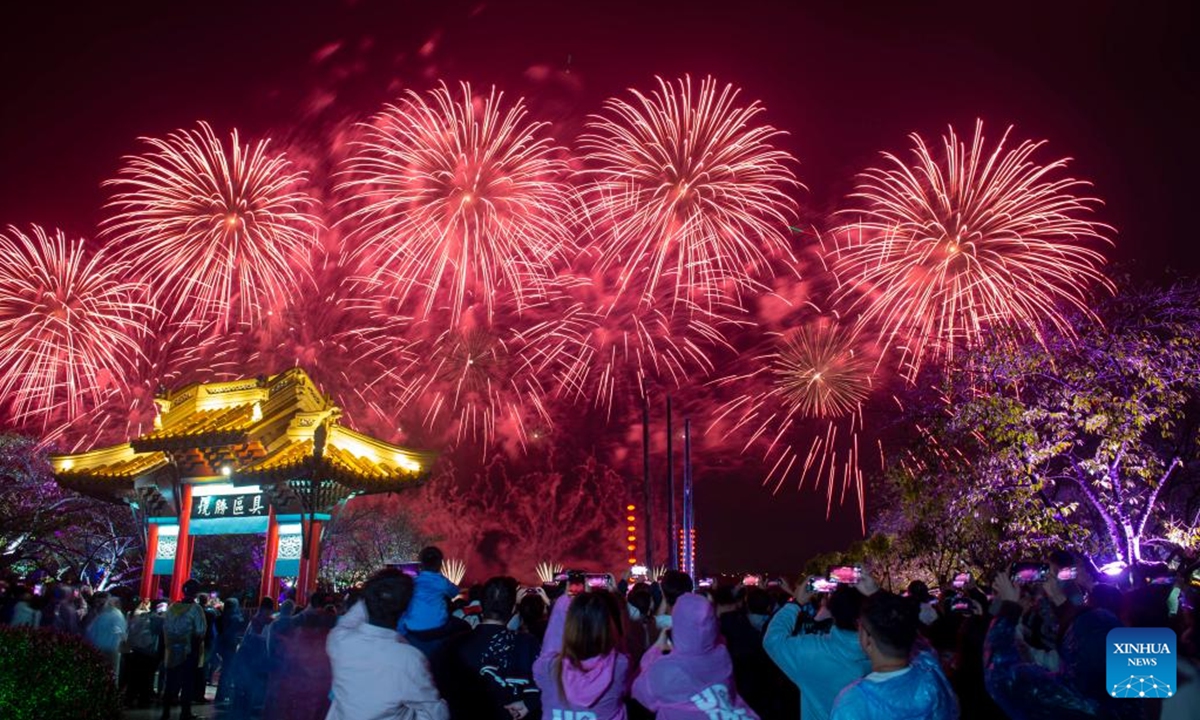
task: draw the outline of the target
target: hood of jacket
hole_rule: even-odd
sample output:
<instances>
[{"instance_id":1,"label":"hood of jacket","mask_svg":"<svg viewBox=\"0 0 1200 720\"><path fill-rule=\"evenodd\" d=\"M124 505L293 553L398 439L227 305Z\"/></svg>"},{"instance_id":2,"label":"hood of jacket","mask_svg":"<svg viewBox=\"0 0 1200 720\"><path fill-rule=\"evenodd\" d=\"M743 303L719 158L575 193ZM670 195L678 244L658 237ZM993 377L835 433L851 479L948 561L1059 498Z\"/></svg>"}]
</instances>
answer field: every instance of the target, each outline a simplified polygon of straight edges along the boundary
<instances>
[{"instance_id":1,"label":"hood of jacket","mask_svg":"<svg viewBox=\"0 0 1200 720\"><path fill-rule=\"evenodd\" d=\"M709 601L700 595L686 594L678 599L672 612L672 653L684 656L696 656L706 654L714 650L718 643L719 632L715 609Z\"/></svg>"},{"instance_id":2,"label":"hood of jacket","mask_svg":"<svg viewBox=\"0 0 1200 720\"><path fill-rule=\"evenodd\" d=\"M616 670L617 658L615 651L604 655L583 660L578 667L564 659L562 663L562 684L565 698L571 705L590 707L596 704L605 694L613 684Z\"/></svg>"}]
</instances>

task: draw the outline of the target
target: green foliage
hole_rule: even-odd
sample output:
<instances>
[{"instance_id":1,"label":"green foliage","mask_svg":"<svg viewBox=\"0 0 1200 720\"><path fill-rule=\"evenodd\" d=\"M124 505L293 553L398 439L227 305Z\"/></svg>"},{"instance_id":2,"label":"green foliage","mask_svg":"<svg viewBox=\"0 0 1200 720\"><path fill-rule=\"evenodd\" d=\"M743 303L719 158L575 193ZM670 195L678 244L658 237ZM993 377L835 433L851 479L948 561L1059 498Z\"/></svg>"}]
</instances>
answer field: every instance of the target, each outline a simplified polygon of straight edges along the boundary
<instances>
[{"instance_id":1,"label":"green foliage","mask_svg":"<svg viewBox=\"0 0 1200 720\"><path fill-rule=\"evenodd\" d=\"M893 539L890 561L942 582L958 568L985 574L1020 556L1040 557L1049 545L1088 551L1108 550L1124 559L1140 559L1143 541L1169 530L1167 518L1197 509L1178 505L1196 496L1200 410L1200 288L1188 285L1162 289L1126 289L1098 308L1098 319L1078 318L1078 337L1051 334L1023 344L994 344L957 358L958 365L942 376L924 378L905 398L905 426L915 429L904 451L890 459L875 529Z\"/></svg>"},{"instance_id":2,"label":"green foliage","mask_svg":"<svg viewBox=\"0 0 1200 720\"><path fill-rule=\"evenodd\" d=\"M115 720L121 716L119 697L110 668L102 654L78 638L44 629L0 627L0 716L6 720Z\"/></svg>"}]
</instances>

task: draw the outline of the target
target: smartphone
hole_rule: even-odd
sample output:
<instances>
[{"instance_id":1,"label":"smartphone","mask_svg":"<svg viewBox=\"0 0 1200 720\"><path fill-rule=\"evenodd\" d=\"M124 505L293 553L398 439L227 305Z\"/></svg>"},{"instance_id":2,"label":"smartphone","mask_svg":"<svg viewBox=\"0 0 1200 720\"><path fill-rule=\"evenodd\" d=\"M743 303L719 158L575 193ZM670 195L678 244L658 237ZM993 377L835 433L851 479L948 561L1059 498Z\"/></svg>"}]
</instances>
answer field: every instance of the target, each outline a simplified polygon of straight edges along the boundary
<instances>
[{"instance_id":1,"label":"smartphone","mask_svg":"<svg viewBox=\"0 0 1200 720\"><path fill-rule=\"evenodd\" d=\"M955 575L952 582L953 587L957 589L962 589L969 583L971 578L970 573L964 572Z\"/></svg>"},{"instance_id":2,"label":"smartphone","mask_svg":"<svg viewBox=\"0 0 1200 720\"><path fill-rule=\"evenodd\" d=\"M405 574L411 577L416 578L419 574L421 567L420 562L405 562L395 566Z\"/></svg>"},{"instance_id":3,"label":"smartphone","mask_svg":"<svg viewBox=\"0 0 1200 720\"><path fill-rule=\"evenodd\" d=\"M956 595L951 601L950 608L952 612L962 614L969 614L973 611L973 607L969 598L963 595Z\"/></svg>"},{"instance_id":4,"label":"smartphone","mask_svg":"<svg viewBox=\"0 0 1200 720\"><path fill-rule=\"evenodd\" d=\"M743 577L742 584L744 586L756 587L762 584L762 580L761 576L753 574L748 574Z\"/></svg>"},{"instance_id":5,"label":"smartphone","mask_svg":"<svg viewBox=\"0 0 1200 720\"><path fill-rule=\"evenodd\" d=\"M1022 584L1031 584L1044 582L1048 576L1050 570L1048 565L1044 563L1030 562L1019 562L1012 565L1010 571L1010 576L1015 583Z\"/></svg>"},{"instance_id":6,"label":"smartphone","mask_svg":"<svg viewBox=\"0 0 1200 720\"><path fill-rule=\"evenodd\" d=\"M807 580L806 587L808 593L827 593L835 591L839 583L829 581L828 579L819 577L812 577Z\"/></svg>"},{"instance_id":7,"label":"smartphone","mask_svg":"<svg viewBox=\"0 0 1200 720\"><path fill-rule=\"evenodd\" d=\"M1076 580L1078 573L1078 569L1074 566L1068 566L1060 569L1057 574L1057 579L1060 581L1067 581Z\"/></svg>"},{"instance_id":8,"label":"smartphone","mask_svg":"<svg viewBox=\"0 0 1200 720\"><path fill-rule=\"evenodd\" d=\"M862 580L863 572L861 566L840 566L830 567L827 576L827 581L837 584L844 584L853 585L858 583Z\"/></svg>"},{"instance_id":9,"label":"smartphone","mask_svg":"<svg viewBox=\"0 0 1200 720\"><path fill-rule=\"evenodd\" d=\"M598 573L588 573L585 577L586 586L589 590L606 589L613 589L615 584L611 575Z\"/></svg>"},{"instance_id":10,"label":"smartphone","mask_svg":"<svg viewBox=\"0 0 1200 720\"><path fill-rule=\"evenodd\" d=\"M714 586L714 582L713 578L700 578L697 582L697 587L702 589L711 588Z\"/></svg>"}]
</instances>

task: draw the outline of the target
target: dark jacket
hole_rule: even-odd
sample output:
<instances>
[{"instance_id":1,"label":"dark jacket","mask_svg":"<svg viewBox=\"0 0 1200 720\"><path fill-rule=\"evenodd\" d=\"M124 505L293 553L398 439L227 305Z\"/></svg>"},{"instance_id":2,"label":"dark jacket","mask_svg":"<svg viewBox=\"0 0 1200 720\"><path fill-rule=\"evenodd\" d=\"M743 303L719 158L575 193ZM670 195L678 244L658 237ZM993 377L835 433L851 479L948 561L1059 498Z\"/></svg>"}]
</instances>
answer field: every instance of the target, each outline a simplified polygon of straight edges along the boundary
<instances>
[{"instance_id":1,"label":"dark jacket","mask_svg":"<svg viewBox=\"0 0 1200 720\"><path fill-rule=\"evenodd\" d=\"M533 681L533 666L540 649L536 639L529 634L510 631L504 625L480 624L458 646L457 652L463 680L461 691L462 710L458 712L458 716L485 719L508 720L512 716L504 707L523 701L533 719L541 716L541 693Z\"/></svg>"}]
</instances>

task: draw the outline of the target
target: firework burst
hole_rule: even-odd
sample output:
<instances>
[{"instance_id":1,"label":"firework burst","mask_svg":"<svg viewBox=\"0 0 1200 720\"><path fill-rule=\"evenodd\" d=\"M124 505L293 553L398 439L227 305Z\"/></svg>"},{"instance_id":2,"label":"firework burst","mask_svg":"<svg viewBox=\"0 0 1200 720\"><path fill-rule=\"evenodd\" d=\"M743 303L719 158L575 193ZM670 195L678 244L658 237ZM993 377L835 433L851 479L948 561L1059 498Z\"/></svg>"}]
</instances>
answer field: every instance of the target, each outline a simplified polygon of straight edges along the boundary
<instances>
[{"instance_id":1,"label":"firework burst","mask_svg":"<svg viewBox=\"0 0 1200 720\"><path fill-rule=\"evenodd\" d=\"M195 131L180 130L163 139L143 138L154 149L146 154L128 158L118 177L105 183L117 189L109 204L115 213L105 221L105 233L121 246L123 259L146 278L154 304L170 318L215 322L221 330L241 321L255 323L297 284L319 220L309 213L315 202L299 189L304 174L292 171L285 156L268 154L268 141L243 146L235 129L227 147L204 122Z\"/></svg>"},{"instance_id":2,"label":"firework burst","mask_svg":"<svg viewBox=\"0 0 1200 720\"><path fill-rule=\"evenodd\" d=\"M303 288L289 297L286 305L272 315L257 329L245 328L241 334L240 355L245 358L245 366L260 374L271 375L296 367L302 367L322 390L339 399L358 428L383 437L393 437L397 431L392 411L386 400L405 383L395 372L396 368L411 366L415 361L408 335L411 319L395 312L388 300L370 292L368 287L352 282L338 266L316 267L313 276Z\"/></svg>"},{"instance_id":3,"label":"firework burst","mask_svg":"<svg viewBox=\"0 0 1200 720\"><path fill-rule=\"evenodd\" d=\"M840 327L835 323L820 323L801 327L784 338L782 349L771 358L772 373L785 405L804 417L840 417L855 411L871 391L871 363L864 354L856 350L856 339L853 332Z\"/></svg>"},{"instance_id":4,"label":"firework burst","mask_svg":"<svg viewBox=\"0 0 1200 720\"><path fill-rule=\"evenodd\" d=\"M58 422L71 422L121 386L127 370L142 354L138 343L146 334L151 310L135 301L141 287L130 280L126 268L101 251L89 256L82 240L69 240L60 230L52 234L35 225L29 235L13 227L0 234L0 366L5 367L0 379L0 400L17 423L35 425L45 431Z\"/></svg>"},{"instance_id":5,"label":"firework burst","mask_svg":"<svg viewBox=\"0 0 1200 720\"><path fill-rule=\"evenodd\" d=\"M541 375L531 358L563 331L554 305L543 302L518 312L511 297L496 298L496 314L489 320L488 308L481 303L467 307L456 326L449 323L447 310L431 318L412 323L406 332L412 340L411 351L412 363L397 374L406 380L397 402L408 418L451 447L469 443L477 445L486 453L497 438L513 442L524 450L534 429L553 427Z\"/></svg>"},{"instance_id":6,"label":"firework burst","mask_svg":"<svg viewBox=\"0 0 1200 720\"><path fill-rule=\"evenodd\" d=\"M884 344L900 349L910 381L925 360L952 359L956 348L978 346L987 336L1002 340L1013 336L1042 338L1040 329L1048 324L1068 333L1072 332L1062 310L1070 307L1086 312L1089 287L1108 284L1100 270L1105 258L1090 246L1103 241L1109 228L1086 217L1100 201L1074 194L1088 183L1055 175L1067 164L1065 158L1042 166L1031 159L1042 143L1026 141L1009 150L1007 130L994 149L986 150L980 122L968 147L952 130L943 139L945 157L937 158L921 137L913 134L915 163L911 166L885 152L887 167L868 170L861 177L854 195L864 206L851 212L858 217L837 230L843 244L835 251L834 268L844 283L843 290L859 294L863 322L879 324Z\"/></svg>"},{"instance_id":7,"label":"firework burst","mask_svg":"<svg viewBox=\"0 0 1200 720\"><path fill-rule=\"evenodd\" d=\"M649 303L662 285L670 286L673 299L707 308L719 300L746 291L761 290L753 278L773 255L792 258L786 230L795 205L786 191L798 186L790 167L794 159L771 144L782 133L769 126L751 124L762 109L757 103L737 106L738 90L729 84L721 88L709 77L695 91L689 77L672 84L659 78L659 90L647 95L634 90L632 102L610 98L603 114L594 117L580 143L588 155L582 194L592 211L591 230L600 245L599 269L620 268L620 291L632 289Z\"/></svg>"},{"instance_id":8,"label":"firework burst","mask_svg":"<svg viewBox=\"0 0 1200 720\"><path fill-rule=\"evenodd\" d=\"M807 480L826 488L829 510L836 494L844 501L851 488L863 513L863 473L860 467L859 433L862 429L862 405L871 393L875 367L857 333L831 321L817 320L778 336L773 351L756 357L751 371L718 379L715 384L750 389L719 406L712 428L745 435L744 452L759 444L769 468L763 484L773 484L777 493L788 477L797 477L801 488ZM810 435L807 446L792 442L799 435Z\"/></svg>"},{"instance_id":9,"label":"firework burst","mask_svg":"<svg viewBox=\"0 0 1200 720\"><path fill-rule=\"evenodd\" d=\"M390 286L401 301L415 300L417 318L427 317L441 307L450 307L453 325L469 305L481 302L492 316L496 295L507 292L520 308L539 301L555 274L555 265L575 254L571 235L573 191L564 179L567 166L545 133L545 123L529 123L521 100L505 108L502 95L494 89L486 98L475 98L466 83L457 97L445 85L425 95L410 92L396 105L389 105L366 126L346 169L347 180L340 186L362 204L348 215L365 274L374 282Z\"/></svg>"}]
</instances>

